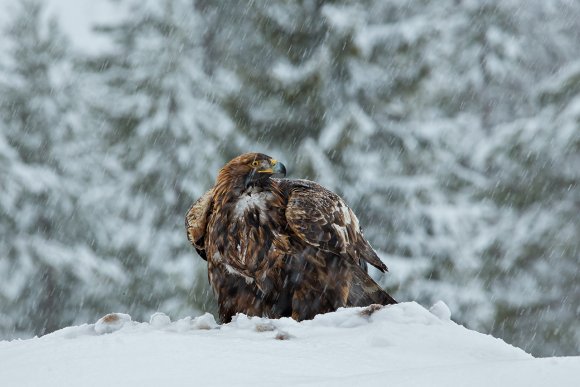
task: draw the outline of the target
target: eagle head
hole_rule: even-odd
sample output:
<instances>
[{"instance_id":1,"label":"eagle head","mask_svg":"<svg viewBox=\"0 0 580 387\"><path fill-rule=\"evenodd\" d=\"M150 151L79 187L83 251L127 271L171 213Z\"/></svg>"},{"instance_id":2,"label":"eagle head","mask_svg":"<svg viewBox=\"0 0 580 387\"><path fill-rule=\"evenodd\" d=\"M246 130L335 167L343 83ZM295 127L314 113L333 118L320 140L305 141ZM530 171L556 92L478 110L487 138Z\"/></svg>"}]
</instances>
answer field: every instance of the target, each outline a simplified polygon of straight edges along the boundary
<instances>
[{"instance_id":1,"label":"eagle head","mask_svg":"<svg viewBox=\"0 0 580 387\"><path fill-rule=\"evenodd\" d=\"M284 177L286 174L286 168L282 163L267 155L259 153L245 153L233 159L224 166L219 172L216 184L220 185L220 182L228 182L245 189L251 186L261 185L271 177Z\"/></svg>"}]
</instances>

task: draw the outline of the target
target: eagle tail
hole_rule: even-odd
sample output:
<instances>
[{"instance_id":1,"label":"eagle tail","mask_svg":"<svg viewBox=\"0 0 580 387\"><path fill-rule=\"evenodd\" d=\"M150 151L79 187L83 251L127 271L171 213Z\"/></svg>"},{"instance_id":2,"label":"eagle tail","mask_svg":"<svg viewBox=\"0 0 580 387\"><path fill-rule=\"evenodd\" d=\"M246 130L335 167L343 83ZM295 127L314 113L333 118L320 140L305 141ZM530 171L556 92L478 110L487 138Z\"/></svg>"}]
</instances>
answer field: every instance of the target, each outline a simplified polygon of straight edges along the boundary
<instances>
[{"instance_id":1,"label":"eagle tail","mask_svg":"<svg viewBox=\"0 0 580 387\"><path fill-rule=\"evenodd\" d=\"M379 304L384 305L395 304L398 302L385 291L360 267L356 266L353 271L353 276L347 299L348 306L367 306L373 304Z\"/></svg>"}]
</instances>

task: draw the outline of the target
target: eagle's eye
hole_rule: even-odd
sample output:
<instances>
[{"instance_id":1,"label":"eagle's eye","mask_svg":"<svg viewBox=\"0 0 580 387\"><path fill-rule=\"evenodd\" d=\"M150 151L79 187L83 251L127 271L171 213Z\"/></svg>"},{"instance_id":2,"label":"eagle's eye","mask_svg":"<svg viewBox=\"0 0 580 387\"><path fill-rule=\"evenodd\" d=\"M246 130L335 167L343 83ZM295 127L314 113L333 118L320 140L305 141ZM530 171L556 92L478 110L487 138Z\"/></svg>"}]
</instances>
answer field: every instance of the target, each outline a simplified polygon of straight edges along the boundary
<instances>
[{"instance_id":1,"label":"eagle's eye","mask_svg":"<svg viewBox=\"0 0 580 387\"><path fill-rule=\"evenodd\" d=\"M254 168L259 166L260 164L260 162L256 160L252 162L251 164L252 168L253 166Z\"/></svg>"}]
</instances>

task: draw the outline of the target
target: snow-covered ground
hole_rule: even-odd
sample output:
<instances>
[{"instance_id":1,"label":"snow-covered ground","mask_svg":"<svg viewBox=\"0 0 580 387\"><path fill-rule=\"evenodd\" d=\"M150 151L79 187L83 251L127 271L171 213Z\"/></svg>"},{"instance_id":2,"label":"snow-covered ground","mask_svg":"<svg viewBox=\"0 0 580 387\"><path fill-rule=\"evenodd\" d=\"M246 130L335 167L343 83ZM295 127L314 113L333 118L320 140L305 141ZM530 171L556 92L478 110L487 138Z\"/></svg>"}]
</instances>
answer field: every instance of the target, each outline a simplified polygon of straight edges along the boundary
<instances>
[{"instance_id":1,"label":"snow-covered ground","mask_svg":"<svg viewBox=\"0 0 580 387\"><path fill-rule=\"evenodd\" d=\"M412 302L377 309L365 308L352 308L318 316L313 320L299 323L287 318L276 320L239 316L232 323L220 325L208 314L195 318L187 318L171 322L168 316L159 313L152 316L150 322L133 322L128 314L109 314L96 323L66 328L40 338L0 342L0 385L4 387L45 386L208 386L261 385L284 386L308 385L319 386L510 386L577 386L580 375L580 357L558 358L536 358L498 339L469 330L449 320L449 309L442 303L438 303L429 311Z\"/></svg>"}]
</instances>

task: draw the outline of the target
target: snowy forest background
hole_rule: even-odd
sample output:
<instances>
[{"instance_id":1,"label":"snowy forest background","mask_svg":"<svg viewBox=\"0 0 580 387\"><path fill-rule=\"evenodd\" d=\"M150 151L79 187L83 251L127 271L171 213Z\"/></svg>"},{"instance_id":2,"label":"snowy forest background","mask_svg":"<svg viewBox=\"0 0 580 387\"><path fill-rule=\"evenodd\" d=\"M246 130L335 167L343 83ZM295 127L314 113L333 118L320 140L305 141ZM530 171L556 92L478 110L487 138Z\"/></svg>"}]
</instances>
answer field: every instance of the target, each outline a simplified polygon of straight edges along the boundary
<instances>
[{"instance_id":1,"label":"snowy forest background","mask_svg":"<svg viewBox=\"0 0 580 387\"><path fill-rule=\"evenodd\" d=\"M246 151L262 151L286 163L290 177L315 179L343 196L361 218L366 235L391 270L387 275L372 274L400 301L415 300L426 306L443 299L451 308L455 322L497 336L536 355L580 354L580 2L569 0L438 0L366 0L362 1L284 0L233 2L225 0L117 1L110 4L116 16L94 27L104 48L74 46L41 1L24 0L5 7L0 60L0 339L44 334L68 325L93 321L115 310L145 321L156 310L177 318L216 310L203 263L187 242L182 220L189 205L212 185L218 169L233 156Z\"/></svg>"}]
</instances>

